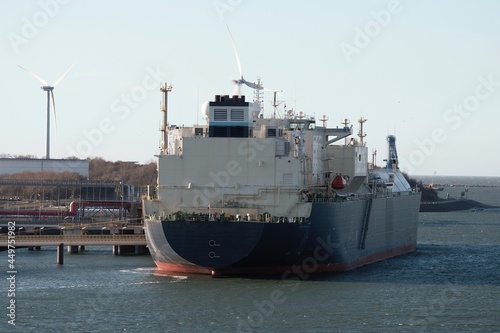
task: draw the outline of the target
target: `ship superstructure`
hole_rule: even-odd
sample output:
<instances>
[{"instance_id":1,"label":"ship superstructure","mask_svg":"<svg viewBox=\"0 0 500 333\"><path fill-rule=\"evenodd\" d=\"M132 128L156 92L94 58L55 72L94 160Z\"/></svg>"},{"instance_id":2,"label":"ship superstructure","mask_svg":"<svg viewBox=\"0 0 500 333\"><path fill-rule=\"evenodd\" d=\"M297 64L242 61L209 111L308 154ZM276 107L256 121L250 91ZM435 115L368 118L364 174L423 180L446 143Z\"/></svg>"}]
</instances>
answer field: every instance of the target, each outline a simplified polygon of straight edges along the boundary
<instances>
[{"instance_id":1,"label":"ship superstructure","mask_svg":"<svg viewBox=\"0 0 500 333\"><path fill-rule=\"evenodd\" d=\"M358 140L352 137L353 131L346 121L342 127L331 128L317 124L314 118L291 111L281 118L263 116L260 104L246 101L244 96L217 95L203 109L208 124L190 127L169 126L166 122L166 104L163 108L165 124L162 128L162 147L158 160L158 185L156 198L144 201L146 234L151 253L158 267L168 272L224 274L279 273L315 254L319 243L336 244L314 269L319 272L344 270L415 249L420 196L408 183L398 168L394 140L390 139L391 160L387 167L369 169L368 150L363 141L364 134L361 128ZM163 89L165 102L169 90ZM360 119L361 125L367 120Z\"/></svg>"}]
</instances>

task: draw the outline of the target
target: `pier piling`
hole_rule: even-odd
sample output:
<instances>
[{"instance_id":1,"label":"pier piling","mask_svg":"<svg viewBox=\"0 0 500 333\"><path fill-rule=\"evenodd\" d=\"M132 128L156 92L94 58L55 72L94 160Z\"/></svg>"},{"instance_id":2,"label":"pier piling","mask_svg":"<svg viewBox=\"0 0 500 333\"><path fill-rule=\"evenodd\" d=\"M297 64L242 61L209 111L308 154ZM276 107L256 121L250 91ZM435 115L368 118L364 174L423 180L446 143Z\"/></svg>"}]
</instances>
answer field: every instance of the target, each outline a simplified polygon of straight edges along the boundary
<instances>
[{"instance_id":1,"label":"pier piling","mask_svg":"<svg viewBox=\"0 0 500 333\"><path fill-rule=\"evenodd\" d=\"M143 255L148 253L148 249L147 246L143 245L136 245L135 248L135 254L138 255Z\"/></svg>"},{"instance_id":2,"label":"pier piling","mask_svg":"<svg viewBox=\"0 0 500 333\"><path fill-rule=\"evenodd\" d=\"M72 246L68 246L67 249L68 253L75 254L73 253L78 253L78 248L79 248L76 244L75 246L71 245Z\"/></svg>"},{"instance_id":3,"label":"pier piling","mask_svg":"<svg viewBox=\"0 0 500 333\"><path fill-rule=\"evenodd\" d=\"M64 261L64 244L62 243L58 245L57 250L57 264L61 264L62 265Z\"/></svg>"}]
</instances>

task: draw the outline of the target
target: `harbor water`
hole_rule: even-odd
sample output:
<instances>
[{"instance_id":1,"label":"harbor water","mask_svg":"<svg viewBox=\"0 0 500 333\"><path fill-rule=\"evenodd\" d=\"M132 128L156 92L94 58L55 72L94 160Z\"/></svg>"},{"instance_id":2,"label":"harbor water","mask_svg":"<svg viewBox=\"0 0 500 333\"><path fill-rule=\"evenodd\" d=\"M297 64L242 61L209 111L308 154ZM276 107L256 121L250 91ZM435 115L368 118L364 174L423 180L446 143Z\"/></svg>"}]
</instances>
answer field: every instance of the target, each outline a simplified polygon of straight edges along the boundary
<instances>
[{"instance_id":1,"label":"harbor water","mask_svg":"<svg viewBox=\"0 0 500 333\"><path fill-rule=\"evenodd\" d=\"M359 268L345 273L315 276L303 273L287 280L279 278L229 278L213 279L208 276L165 276L158 273L150 256L112 256L111 247L87 247L85 252L65 255L64 265L56 265L56 247L43 248L39 251L17 249L15 253L15 283L10 280L8 255L5 251L0 253L1 265L4 276L0 283L0 303L4 312L0 325L0 332L362 332L500 332L500 209L481 210L440 213L420 213L418 244L415 252ZM500 207L500 178L470 177L428 177L423 181L446 185L440 196L459 197L465 192L469 199ZM8 306L15 299L15 320L10 319ZM9 290L14 286L15 296L9 296Z\"/></svg>"}]
</instances>

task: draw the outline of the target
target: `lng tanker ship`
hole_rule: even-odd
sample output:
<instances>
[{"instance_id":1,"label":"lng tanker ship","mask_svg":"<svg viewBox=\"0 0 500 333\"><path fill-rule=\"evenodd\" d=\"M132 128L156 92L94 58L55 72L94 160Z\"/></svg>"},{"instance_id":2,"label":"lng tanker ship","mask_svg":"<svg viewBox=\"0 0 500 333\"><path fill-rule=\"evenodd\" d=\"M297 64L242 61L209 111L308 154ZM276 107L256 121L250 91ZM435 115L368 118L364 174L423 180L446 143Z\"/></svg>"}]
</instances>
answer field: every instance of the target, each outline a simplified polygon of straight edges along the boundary
<instances>
[{"instance_id":1,"label":"lng tanker ship","mask_svg":"<svg viewBox=\"0 0 500 333\"><path fill-rule=\"evenodd\" d=\"M394 136L388 136L389 153L386 166L380 169L368 161L368 149L363 141L363 119L359 120L361 128L357 138L351 137L353 133L346 120L341 127L330 128L316 122L314 118L289 110L284 117L265 117L258 102L247 102L244 96L216 95L214 101L204 104L203 111L208 124L190 127L169 126L167 122L167 97L171 87L163 86L163 116L161 152L158 156L158 182L155 197L143 201L144 222L149 249L158 268L166 273L197 273L215 276L262 274L283 274L283 278L300 273L333 272L342 271L412 251L416 248L420 193L413 189L399 170Z\"/></svg>"}]
</instances>

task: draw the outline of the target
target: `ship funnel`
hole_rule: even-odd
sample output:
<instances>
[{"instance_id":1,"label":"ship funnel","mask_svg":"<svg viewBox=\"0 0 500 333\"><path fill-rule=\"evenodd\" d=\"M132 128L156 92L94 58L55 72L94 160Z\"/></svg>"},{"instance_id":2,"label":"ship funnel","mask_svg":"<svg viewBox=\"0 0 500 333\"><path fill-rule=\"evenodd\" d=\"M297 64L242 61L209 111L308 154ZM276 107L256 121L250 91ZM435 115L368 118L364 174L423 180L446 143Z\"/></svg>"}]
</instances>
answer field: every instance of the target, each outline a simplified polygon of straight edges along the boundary
<instances>
[{"instance_id":1,"label":"ship funnel","mask_svg":"<svg viewBox=\"0 0 500 333\"><path fill-rule=\"evenodd\" d=\"M388 149L387 165L386 168L389 169L399 169L398 164L398 157L396 147L396 137L393 135L389 135L388 137L387 135Z\"/></svg>"}]
</instances>

